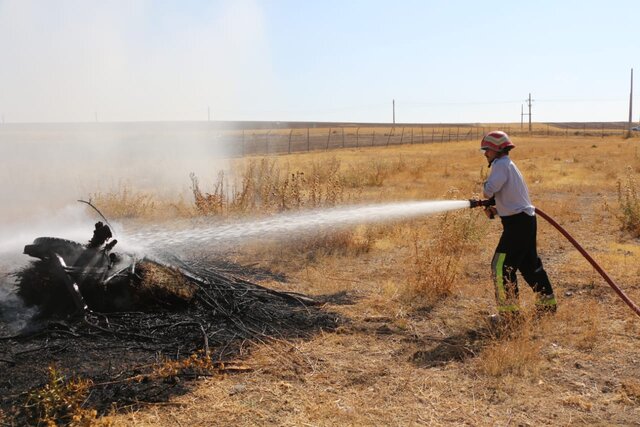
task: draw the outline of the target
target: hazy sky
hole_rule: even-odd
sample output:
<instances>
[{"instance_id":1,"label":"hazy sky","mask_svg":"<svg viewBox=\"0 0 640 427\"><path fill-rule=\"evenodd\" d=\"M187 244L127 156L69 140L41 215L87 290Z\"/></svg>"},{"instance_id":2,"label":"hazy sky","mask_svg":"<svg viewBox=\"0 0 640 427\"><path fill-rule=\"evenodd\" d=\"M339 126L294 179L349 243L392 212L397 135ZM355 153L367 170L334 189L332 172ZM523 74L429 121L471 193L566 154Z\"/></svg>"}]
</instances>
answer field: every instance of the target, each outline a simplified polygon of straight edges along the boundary
<instances>
[{"instance_id":1,"label":"hazy sky","mask_svg":"<svg viewBox=\"0 0 640 427\"><path fill-rule=\"evenodd\" d=\"M164 0L0 0L0 110L5 122L42 122L128 121L149 120L206 120L209 107L214 120L249 120L390 121L392 99L396 100L397 122L517 122L526 96L532 92L534 121L627 120L630 68L636 69L636 93L640 93L640 0L493 1L237 0L230 1ZM640 96L635 96L635 121L640 115Z\"/></svg>"}]
</instances>

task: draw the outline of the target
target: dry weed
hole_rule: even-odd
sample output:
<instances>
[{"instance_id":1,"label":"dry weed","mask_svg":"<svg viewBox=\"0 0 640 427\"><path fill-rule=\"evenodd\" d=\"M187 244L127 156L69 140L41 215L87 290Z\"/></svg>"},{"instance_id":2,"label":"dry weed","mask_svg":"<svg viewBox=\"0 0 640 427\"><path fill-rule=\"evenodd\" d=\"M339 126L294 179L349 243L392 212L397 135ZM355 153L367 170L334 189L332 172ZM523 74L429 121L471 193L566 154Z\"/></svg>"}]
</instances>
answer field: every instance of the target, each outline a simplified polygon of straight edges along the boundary
<instances>
[{"instance_id":1,"label":"dry weed","mask_svg":"<svg viewBox=\"0 0 640 427\"><path fill-rule=\"evenodd\" d=\"M592 403L588 400L581 396L577 395L573 395L563 398L562 401L563 405L576 408L588 412L592 410Z\"/></svg>"},{"instance_id":2,"label":"dry weed","mask_svg":"<svg viewBox=\"0 0 640 427\"><path fill-rule=\"evenodd\" d=\"M622 230L627 231L634 237L640 237L640 198L637 186L631 167L627 167L626 174L626 178L624 183L620 180L617 181L618 191L619 212L618 217L620 221Z\"/></svg>"},{"instance_id":3,"label":"dry weed","mask_svg":"<svg viewBox=\"0 0 640 427\"><path fill-rule=\"evenodd\" d=\"M220 171L213 193L204 193L200 190L198 177L193 173L190 174L190 178L192 183L191 189L193 193L196 211L202 215L221 215L224 211L226 199L224 192L224 173Z\"/></svg>"},{"instance_id":4,"label":"dry weed","mask_svg":"<svg viewBox=\"0 0 640 427\"><path fill-rule=\"evenodd\" d=\"M430 304L440 299L451 295L456 284L462 265L462 254L466 251L470 250L479 242L479 229L477 223L478 216L476 212L466 211L458 211L445 214L439 220L436 227L429 228L430 239L415 233L412 240L413 253L411 258L407 260L408 280L407 286L402 294L402 299L421 304L425 303Z\"/></svg>"},{"instance_id":5,"label":"dry weed","mask_svg":"<svg viewBox=\"0 0 640 427\"><path fill-rule=\"evenodd\" d=\"M436 301L451 294L458 274L458 259L454 254L440 252L437 243L430 243L424 246L420 244L418 237L415 237L413 244L413 248L414 252L411 261L413 267L411 271L412 275L409 277L407 290L404 294L405 299L414 300L423 300L420 302L431 303Z\"/></svg>"},{"instance_id":6,"label":"dry weed","mask_svg":"<svg viewBox=\"0 0 640 427\"><path fill-rule=\"evenodd\" d=\"M334 158L324 162L313 162L307 172L299 170L291 171L288 165L282 169L275 159L250 160L234 182L230 184L223 173L219 174L212 192L206 192L201 189L199 181L195 174L190 174L195 207L198 213L202 215L227 216L249 214L267 214L304 208L314 208L334 206L342 202L344 197L343 179L339 172L340 162Z\"/></svg>"},{"instance_id":7,"label":"dry weed","mask_svg":"<svg viewBox=\"0 0 640 427\"><path fill-rule=\"evenodd\" d=\"M640 404L640 381L635 379L630 379L622 382L621 387L621 392L623 396L625 401L630 404Z\"/></svg>"},{"instance_id":8,"label":"dry weed","mask_svg":"<svg viewBox=\"0 0 640 427\"><path fill-rule=\"evenodd\" d=\"M388 181L390 177L400 175L408 170L414 177L419 175L425 166L414 161L410 166L408 162L402 154L395 158L375 159L369 162L350 165L342 176L344 186L349 188L372 187L381 187Z\"/></svg>"},{"instance_id":9,"label":"dry weed","mask_svg":"<svg viewBox=\"0 0 640 427\"><path fill-rule=\"evenodd\" d=\"M32 425L61 425L78 426L101 425L110 425L109 419L103 418L97 423L97 411L93 409L87 409L83 407L93 384L91 380L79 379L66 379L64 375L54 367L49 367L49 381L44 386L29 393L25 404L21 409L26 420Z\"/></svg>"},{"instance_id":10,"label":"dry weed","mask_svg":"<svg viewBox=\"0 0 640 427\"><path fill-rule=\"evenodd\" d=\"M112 192L99 192L91 195L90 199L93 204L99 208L104 215L108 218L128 219L135 218L147 218L154 217L156 213L157 203L154 197L150 194L134 191L127 186L122 186L119 190Z\"/></svg>"}]
</instances>

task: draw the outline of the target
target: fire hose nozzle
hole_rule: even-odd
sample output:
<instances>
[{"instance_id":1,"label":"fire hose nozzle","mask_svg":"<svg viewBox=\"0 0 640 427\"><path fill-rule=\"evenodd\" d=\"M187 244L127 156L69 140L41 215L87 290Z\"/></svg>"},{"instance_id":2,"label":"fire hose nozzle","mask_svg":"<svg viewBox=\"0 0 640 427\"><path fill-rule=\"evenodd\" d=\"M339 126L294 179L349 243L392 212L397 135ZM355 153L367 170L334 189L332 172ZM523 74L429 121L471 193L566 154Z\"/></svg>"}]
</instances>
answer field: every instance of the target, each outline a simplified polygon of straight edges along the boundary
<instances>
[{"instance_id":1,"label":"fire hose nozzle","mask_svg":"<svg viewBox=\"0 0 640 427\"><path fill-rule=\"evenodd\" d=\"M484 200L474 199L469 199L470 207L470 208L483 207L487 207L494 206L495 204L495 198L492 197L492 198Z\"/></svg>"}]
</instances>

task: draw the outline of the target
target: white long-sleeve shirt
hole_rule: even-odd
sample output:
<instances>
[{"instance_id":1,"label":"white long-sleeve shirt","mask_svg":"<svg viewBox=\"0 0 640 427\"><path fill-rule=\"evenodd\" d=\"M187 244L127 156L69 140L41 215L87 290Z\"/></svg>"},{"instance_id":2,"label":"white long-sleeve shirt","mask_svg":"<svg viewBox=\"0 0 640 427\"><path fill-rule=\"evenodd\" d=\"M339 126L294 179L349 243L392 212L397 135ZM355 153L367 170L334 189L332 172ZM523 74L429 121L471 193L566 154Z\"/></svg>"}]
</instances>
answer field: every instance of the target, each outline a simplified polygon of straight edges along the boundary
<instances>
[{"instance_id":1,"label":"white long-sleeve shirt","mask_svg":"<svg viewBox=\"0 0 640 427\"><path fill-rule=\"evenodd\" d=\"M508 216L524 212L531 216L535 216L535 208L532 204L529 197L528 189L520 171L507 155L494 160L491 166L491 172L483 188L485 196L490 197L495 197L497 211L499 216Z\"/></svg>"}]
</instances>

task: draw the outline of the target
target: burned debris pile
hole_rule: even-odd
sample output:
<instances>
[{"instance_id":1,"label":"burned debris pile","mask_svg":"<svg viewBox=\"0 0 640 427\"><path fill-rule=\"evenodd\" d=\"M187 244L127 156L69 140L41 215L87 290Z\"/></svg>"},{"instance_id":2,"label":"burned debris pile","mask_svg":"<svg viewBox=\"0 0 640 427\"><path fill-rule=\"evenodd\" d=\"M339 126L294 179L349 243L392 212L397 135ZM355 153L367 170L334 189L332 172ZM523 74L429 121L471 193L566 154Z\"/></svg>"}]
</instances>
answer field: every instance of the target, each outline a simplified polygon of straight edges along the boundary
<instances>
[{"instance_id":1,"label":"burned debris pile","mask_svg":"<svg viewBox=\"0 0 640 427\"><path fill-rule=\"evenodd\" d=\"M39 238L25 248L25 253L37 259L17 274L17 292L27 306L37 306L38 313L26 328L14 335L0 337L0 364L7 373L0 381L0 410L12 407L28 390L46 383L47 371L52 364L59 369L103 385L92 390L89 404L101 411L139 401L155 401L167 399L167 388L177 391L181 386L175 385L158 387L158 383L141 381L122 383L121 379L143 374L162 361L187 359L194 354L214 364L238 360L252 343L306 337L321 330L333 330L340 321L339 316L323 309L317 300L295 293L276 291L245 280L238 268L232 273L210 261L183 260L167 255L153 259L112 252L115 244L108 226L98 222L92 240L87 245L56 238Z\"/></svg>"}]
</instances>

